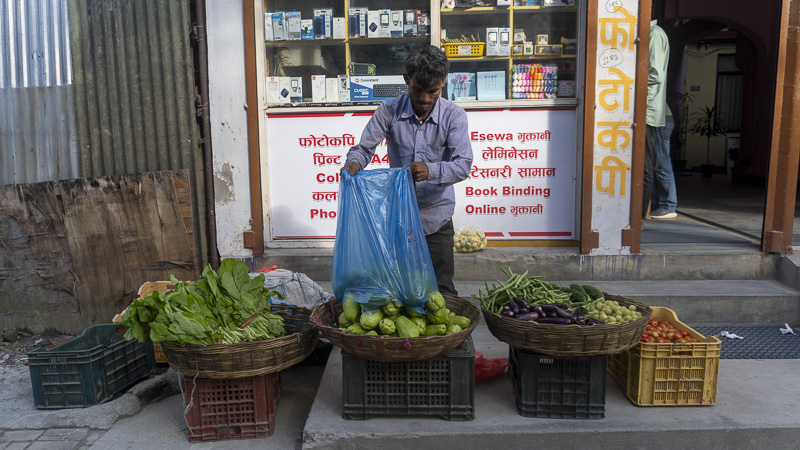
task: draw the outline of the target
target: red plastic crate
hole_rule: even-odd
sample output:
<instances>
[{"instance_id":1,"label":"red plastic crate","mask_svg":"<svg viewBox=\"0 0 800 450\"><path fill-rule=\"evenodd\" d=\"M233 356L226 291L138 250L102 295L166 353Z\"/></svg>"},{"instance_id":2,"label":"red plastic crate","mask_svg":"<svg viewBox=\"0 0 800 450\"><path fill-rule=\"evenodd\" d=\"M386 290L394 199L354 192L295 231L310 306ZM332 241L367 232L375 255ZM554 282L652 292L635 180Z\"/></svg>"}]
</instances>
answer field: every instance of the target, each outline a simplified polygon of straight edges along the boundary
<instances>
[{"instance_id":1,"label":"red plastic crate","mask_svg":"<svg viewBox=\"0 0 800 450\"><path fill-rule=\"evenodd\" d=\"M199 442L272 436L275 426L275 416L281 393L280 373L272 373L267 375L233 379L209 379L184 376L184 405L191 405L185 414L189 429L188 438L190 442Z\"/></svg>"}]
</instances>

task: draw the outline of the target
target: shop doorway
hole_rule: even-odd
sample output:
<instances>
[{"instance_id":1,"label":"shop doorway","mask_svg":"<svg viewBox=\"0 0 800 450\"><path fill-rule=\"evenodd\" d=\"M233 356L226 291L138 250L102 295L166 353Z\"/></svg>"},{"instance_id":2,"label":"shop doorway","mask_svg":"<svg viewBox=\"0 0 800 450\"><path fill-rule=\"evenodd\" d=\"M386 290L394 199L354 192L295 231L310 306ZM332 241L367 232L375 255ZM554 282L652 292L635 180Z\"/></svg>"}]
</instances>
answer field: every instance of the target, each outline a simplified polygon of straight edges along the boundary
<instances>
[{"instance_id":1,"label":"shop doorway","mask_svg":"<svg viewBox=\"0 0 800 450\"><path fill-rule=\"evenodd\" d=\"M669 105L675 117L675 129L670 143L678 198L677 219L645 220L642 233L642 244L654 243L682 245L696 243L728 243L761 246L767 199L770 142L773 128L774 90L777 62L778 28L765 26L780 19L780 7L757 17L749 17L738 13L736 3L705 2L700 6L678 1L667 3L668 9L654 1L653 7L663 10L660 24L670 38L671 52L668 80ZM709 110L713 110L715 119L724 124L724 132L710 136L697 135L689 130ZM796 206L792 245L800 245L798 211ZM714 167L703 174L706 164Z\"/></svg>"}]
</instances>

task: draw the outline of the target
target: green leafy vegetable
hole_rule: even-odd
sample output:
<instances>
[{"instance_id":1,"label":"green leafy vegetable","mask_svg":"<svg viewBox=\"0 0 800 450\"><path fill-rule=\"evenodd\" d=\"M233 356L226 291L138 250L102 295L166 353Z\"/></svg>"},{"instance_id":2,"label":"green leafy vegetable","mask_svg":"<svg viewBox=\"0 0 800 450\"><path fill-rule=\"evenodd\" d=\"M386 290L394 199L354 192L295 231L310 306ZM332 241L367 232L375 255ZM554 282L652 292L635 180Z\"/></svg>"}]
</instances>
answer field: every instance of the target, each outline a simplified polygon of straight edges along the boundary
<instances>
[{"instance_id":1,"label":"green leafy vegetable","mask_svg":"<svg viewBox=\"0 0 800 450\"><path fill-rule=\"evenodd\" d=\"M153 292L142 298L134 300L123 315L120 322L126 329L125 338L145 343L151 340L171 343L176 345L230 343L273 338L286 334L282 317L270 313L272 298L284 299L283 294L264 288L264 274L250 279L246 262L230 259L222 260L218 273L208 266L202 271L202 278L193 284L169 277L175 286L174 290L167 292Z\"/></svg>"}]
</instances>

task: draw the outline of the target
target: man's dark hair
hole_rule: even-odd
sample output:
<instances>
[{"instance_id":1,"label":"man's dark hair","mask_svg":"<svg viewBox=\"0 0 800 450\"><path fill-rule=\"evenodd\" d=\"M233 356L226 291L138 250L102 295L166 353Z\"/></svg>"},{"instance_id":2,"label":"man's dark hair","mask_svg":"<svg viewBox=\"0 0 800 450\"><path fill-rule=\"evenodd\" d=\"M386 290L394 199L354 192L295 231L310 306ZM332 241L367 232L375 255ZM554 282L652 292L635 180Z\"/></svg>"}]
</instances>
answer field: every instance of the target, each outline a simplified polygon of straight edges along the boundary
<instances>
[{"instance_id":1,"label":"man's dark hair","mask_svg":"<svg viewBox=\"0 0 800 450\"><path fill-rule=\"evenodd\" d=\"M420 45L413 48L409 54L405 62L405 70L410 79L415 79L420 86L427 87L433 85L435 82L446 79L449 69L449 61L442 50L432 45Z\"/></svg>"}]
</instances>

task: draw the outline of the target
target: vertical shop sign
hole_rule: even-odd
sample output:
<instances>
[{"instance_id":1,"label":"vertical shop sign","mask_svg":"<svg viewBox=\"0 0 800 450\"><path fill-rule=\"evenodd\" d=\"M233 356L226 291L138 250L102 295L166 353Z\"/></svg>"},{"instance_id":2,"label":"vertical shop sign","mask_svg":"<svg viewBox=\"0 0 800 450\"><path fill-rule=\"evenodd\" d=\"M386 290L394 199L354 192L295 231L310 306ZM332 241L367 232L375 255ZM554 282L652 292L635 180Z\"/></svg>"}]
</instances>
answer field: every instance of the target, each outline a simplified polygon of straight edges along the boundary
<instances>
[{"instance_id":1,"label":"vertical shop sign","mask_svg":"<svg viewBox=\"0 0 800 450\"><path fill-rule=\"evenodd\" d=\"M592 229L599 233L599 247L592 250L592 254L626 254L631 249L622 247L620 230L629 226L632 158L633 153L632 126L634 119L634 96L636 68L636 48L635 41L638 34L638 0L600 0L598 10L598 43L596 67L596 86L592 186Z\"/></svg>"}]
</instances>

